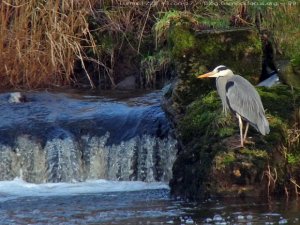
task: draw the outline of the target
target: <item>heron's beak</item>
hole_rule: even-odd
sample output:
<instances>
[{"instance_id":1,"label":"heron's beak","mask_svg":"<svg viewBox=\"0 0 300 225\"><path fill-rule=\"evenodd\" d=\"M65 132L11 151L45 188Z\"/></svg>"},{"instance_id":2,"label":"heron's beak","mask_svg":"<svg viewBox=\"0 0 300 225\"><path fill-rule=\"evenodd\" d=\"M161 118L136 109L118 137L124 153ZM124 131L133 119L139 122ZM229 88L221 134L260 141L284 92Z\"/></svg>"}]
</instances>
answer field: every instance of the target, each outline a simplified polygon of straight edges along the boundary
<instances>
[{"instance_id":1,"label":"heron's beak","mask_svg":"<svg viewBox=\"0 0 300 225\"><path fill-rule=\"evenodd\" d=\"M213 72L209 72L207 73L202 75L198 75L197 78L199 78L199 79L211 77L211 76L215 74Z\"/></svg>"}]
</instances>

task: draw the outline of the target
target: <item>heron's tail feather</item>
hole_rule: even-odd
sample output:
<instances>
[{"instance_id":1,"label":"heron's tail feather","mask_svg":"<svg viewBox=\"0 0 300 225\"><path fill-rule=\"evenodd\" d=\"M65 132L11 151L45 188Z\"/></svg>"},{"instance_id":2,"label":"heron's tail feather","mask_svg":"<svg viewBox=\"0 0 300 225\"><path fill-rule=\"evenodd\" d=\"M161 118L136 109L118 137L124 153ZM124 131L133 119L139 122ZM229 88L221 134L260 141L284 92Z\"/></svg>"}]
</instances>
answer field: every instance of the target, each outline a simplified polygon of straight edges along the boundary
<instances>
[{"instance_id":1,"label":"heron's tail feather","mask_svg":"<svg viewBox=\"0 0 300 225\"><path fill-rule=\"evenodd\" d=\"M269 125L269 123L265 116L266 115L260 115L261 119L259 123L258 124L258 129L262 135L264 135L269 134L270 130Z\"/></svg>"}]
</instances>

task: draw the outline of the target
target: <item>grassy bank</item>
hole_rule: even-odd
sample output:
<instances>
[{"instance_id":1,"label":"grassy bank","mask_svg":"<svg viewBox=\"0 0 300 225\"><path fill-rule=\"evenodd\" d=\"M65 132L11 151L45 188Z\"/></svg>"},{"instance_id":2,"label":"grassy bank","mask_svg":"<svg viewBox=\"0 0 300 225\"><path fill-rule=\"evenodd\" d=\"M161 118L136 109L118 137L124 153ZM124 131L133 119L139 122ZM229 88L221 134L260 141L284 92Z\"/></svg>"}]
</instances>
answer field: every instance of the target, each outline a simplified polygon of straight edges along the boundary
<instances>
[{"instance_id":1,"label":"grassy bank","mask_svg":"<svg viewBox=\"0 0 300 225\"><path fill-rule=\"evenodd\" d=\"M26 2L20 1L7 0L1 2L0 15L0 65L1 87L28 88L48 87L69 85L78 86L82 83L89 87L112 88L126 76L135 75L138 79L138 83L143 87L155 87L157 81L170 71L171 62L165 40L170 23L183 15L193 20L194 26L199 30L246 26L255 27L259 30L269 30L278 53L290 59L295 67L299 67L300 63L299 48L299 26L294 26L299 14L299 6L297 2L288 2L276 0L260 0L255 2L258 4L247 4L243 1L235 0L222 1L218 0L212 1L166 1L162 0L150 1L129 0L125 1L114 1L110 0L98 1L94 0L80 1L69 0L65 1L51 0L47 1L31 0Z\"/></svg>"}]
</instances>

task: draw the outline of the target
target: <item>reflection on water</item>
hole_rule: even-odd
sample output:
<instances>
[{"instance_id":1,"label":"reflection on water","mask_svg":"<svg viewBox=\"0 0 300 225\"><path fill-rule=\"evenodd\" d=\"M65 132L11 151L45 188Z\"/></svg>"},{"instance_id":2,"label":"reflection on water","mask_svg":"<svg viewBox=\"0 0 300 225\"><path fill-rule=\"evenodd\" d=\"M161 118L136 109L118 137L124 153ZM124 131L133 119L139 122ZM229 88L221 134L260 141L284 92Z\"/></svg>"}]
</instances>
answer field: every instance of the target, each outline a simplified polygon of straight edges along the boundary
<instances>
[{"instance_id":1,"label":"reflection on water","mask_svg":"<svg viewBox=\"0 0 300 225\"><path fill-rule=\"evenodd\" d=\"M263 200L251 199L209 199L199 203L188 203L170 198L168 188L161 189L161 185L157 186L159 189L132 191L131 192L127 182L127 191L103 192L97 192L97 188L94 189L95 193L90 192L84 193L84 184L80 194L72 192L72 185L61 184L63 189L70 188L71 194L67 194L67 189L64 195L51 196L49 195L24 196L20 195L17 197L5 200L0 202L0 224L99 224L216 224L220 225L231 224L300 224L300 210L299 203L295 200L287 202L279 200L275 200L269 203ZM111 183L112 187L118 185L117 183ZM122 188L123 183L120 183L119 190ZM138 187L133 182L133 186Z\"/></svg>"}]
</instances>

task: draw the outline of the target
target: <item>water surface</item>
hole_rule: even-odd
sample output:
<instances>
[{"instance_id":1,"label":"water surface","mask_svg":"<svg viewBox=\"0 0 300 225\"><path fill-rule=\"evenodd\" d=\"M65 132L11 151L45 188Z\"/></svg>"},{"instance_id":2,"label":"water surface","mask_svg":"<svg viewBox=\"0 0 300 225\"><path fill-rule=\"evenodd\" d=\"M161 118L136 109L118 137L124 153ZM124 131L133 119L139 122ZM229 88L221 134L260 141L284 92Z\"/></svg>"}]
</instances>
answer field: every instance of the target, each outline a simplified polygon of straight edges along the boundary
<instances>
[{"instance_id":1,"label":"water surface","mask_svg":"<svg viewBox=\"0 0 300 225\"><path fill-rule=\"evenodd\" d=\"M147 183L138 181L134 182L122 181L111 181L101 180L76 183L36 184L27 183L19 179L12 181L4 181L0 182L0 224L8 225L15 224L220 224L300 224L300 211L299 202L295 200L288 201L282 200L267 201L256 199L207 199L202 202L196 203L189 203L176 199L170 198L168 184L157 182Z\"/></svg>"}]
</instances>

